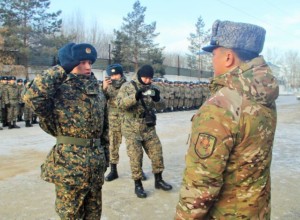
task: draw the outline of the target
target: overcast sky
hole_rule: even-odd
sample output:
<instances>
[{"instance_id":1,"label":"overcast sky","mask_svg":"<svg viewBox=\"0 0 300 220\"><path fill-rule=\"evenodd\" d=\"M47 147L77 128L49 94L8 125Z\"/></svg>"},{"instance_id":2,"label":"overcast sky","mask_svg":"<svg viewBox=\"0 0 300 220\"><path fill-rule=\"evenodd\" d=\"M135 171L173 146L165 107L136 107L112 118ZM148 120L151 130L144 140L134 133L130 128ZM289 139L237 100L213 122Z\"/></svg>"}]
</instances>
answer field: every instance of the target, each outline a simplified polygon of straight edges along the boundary
<instances>
[{"instance_id":1,"label":"overcast sky","mask_svg":"<svg viewBox=\"0 0 300 220\"><path fill-rule=\"evenodd\" d=\"M233 0L140 0L141 5L147 8L145 14L145 23L148 24L156 20L157 27L156 32L160 33L155 42L166 47L166 51L186 53L189 43L187 39L188 35L195 32L195 25L199 17L202 17L207 29L211 28L212 24L216 19L250 23L262 26L267 30L264 52L268 48L281 50L279 51L292 50L300 52L300 0ZM134 0L51 0L51 10L63 10L62 18L69 17L78 12L85 18L86 25L97 18L98 23L108 32L120 28L124 18L128 13L133 11Z\"/></svg>"}]
</instances>

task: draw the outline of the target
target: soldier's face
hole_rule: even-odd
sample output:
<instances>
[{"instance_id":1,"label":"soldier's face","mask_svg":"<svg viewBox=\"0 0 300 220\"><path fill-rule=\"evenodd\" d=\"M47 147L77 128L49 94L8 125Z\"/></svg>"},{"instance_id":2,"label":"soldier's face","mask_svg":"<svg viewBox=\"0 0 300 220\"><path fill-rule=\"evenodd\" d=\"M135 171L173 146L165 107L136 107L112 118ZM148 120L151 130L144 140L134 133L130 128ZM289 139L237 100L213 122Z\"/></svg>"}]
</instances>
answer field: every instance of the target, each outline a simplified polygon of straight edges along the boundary
<instances>
[{"instance_id":1,"label":"soldier's face","mask_svg":"<svg viewBox=\"0 0 300 220\"><path fill-rule=\"evenodd\" d=\"M113 80L117 80L121 79L121 74L114 74L112 75L111 76L112 81Z\"/></svg>"},{"instance_id":2,"label":"soldier's face","mask_svg":"<svg viewBox=\"0 0 300 220\"><path fill-rule=\"evenodd\" d=\"M151 84L152 80L152 78L150 77L141 77L141 79L143 82L143 83L147 84Z\"/></svg>"},{"instance_id":3,"label":"soldier's face","mask_svg":"<svg viewBox=\"0 0 300 220\"><path fill-rule=\"evenodd\" d=\"M87 60L83 60L85 61L81 61L79 65L74 68L72 72L76 74L84 74L89 75L91 73L92 65L91 61Z\"/></svg>"},{"instance_id":4,"label":"soldier's face","mask_svg":"<svg viewBox=\"0 0 300 220\"><path fill-rule=\"evenodd\" d=\"M217 76L222 74L228 71L227 64L228 58L228 54L227 51L229 50L221 47L217 47L219 48L214 49L212 53L213 55L212 61L214 72L214 76Z\"/></svg>"}]
</instances>

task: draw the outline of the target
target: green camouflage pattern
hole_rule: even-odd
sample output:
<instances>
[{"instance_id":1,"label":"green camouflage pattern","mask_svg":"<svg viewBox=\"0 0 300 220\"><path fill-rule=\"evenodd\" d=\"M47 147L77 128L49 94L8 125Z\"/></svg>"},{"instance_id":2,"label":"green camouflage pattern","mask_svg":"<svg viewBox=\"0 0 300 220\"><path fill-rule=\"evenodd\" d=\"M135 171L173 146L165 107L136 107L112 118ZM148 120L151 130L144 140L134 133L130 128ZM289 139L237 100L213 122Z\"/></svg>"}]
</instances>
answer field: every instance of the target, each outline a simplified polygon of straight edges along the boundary
<instances>
[{"instance_id":1,"label":"green camouflage pattern","mask_svg":"<svg viewBox=\"0 0 300 220\"><path fill-rule=\"evenodd\" d=\"M123 119L122 111L118 108L116 101L116 98L121 86L126 82L126 78L122 77L121 79L117 81L118 83L114 83L108 86L107 90L103 91L107 99L108 118L109 128L109 157L110 163L114 164L118 164L119 162L119 149L122 142L121 126L121 122Z\"/></svg>"},{"instance_id":2,"label":"green camouflage pattern","mask_svg":"<svg viewBox=\"0 0 300 220\"><path fill-rule=\"evenodd\" d=\"M135 181L142 178L142 166L143 148L150 159L152 163L152 172L155 173L163 172L164 168L162 146L156 132L155 126L151 127L148 127L145 122L145 118L141 117L144 113L144 109L140 101L136 101L135 94L136 94L136 90L134 86L131 82L124 83L119 92L116 100L119 107L124 112L124 116L122 126L122 133L126 140L127 153L130 159L130 164L132 173L132 177ZM144 99L146 105L148 109L153 109L156 105L148 95ZM136 75L131 79L137 84L138 89L146 86L139 82ZM163 102L162 98L159 102Z\"/></svg>"},{"instance_id":3,"label":"green camouflage pattern","mask_svg":"<svg viewBox=\"0 0 300 220\"><path fill-rule=\"evenodd\" d=\"M222 75L215 77L210 86L212 95L202 106L192 119L192 127L190 144L186 157L186 163L180 195L176 210L175 219L252 219L270 219L270 169L272 154L272 150L277 118L275 101L278 96L279 88L276 80L264 59L260 56Z\"/></svg>"},{"instance_id":4,"label":"green camouflage pattern","mask_svg":"<svg viewBox=\"0 0 300 220\"><path fill-rule=\"evenodd\" d=\"M66 74L63 68L59 66L54 66L35 77L26 90L23 99L26 104L31 107L38 116L40 120L40 126L46 132L56 137L63 136L86 139L101 139L101 147L91 144L87 146L71 143L58 143L54 145L41 168L41 178L56 185L56 211L62 219L80 219L82 206L84 209L84 219L100 219L101 213L101 189L104 179L104 173L106 170L106 162L105 155L106 139L100 135L106 133L103 129L105 127L105 112L106 100L104 95L99 89L98 83L94 75Z\"/></svg>"}]
</instances>

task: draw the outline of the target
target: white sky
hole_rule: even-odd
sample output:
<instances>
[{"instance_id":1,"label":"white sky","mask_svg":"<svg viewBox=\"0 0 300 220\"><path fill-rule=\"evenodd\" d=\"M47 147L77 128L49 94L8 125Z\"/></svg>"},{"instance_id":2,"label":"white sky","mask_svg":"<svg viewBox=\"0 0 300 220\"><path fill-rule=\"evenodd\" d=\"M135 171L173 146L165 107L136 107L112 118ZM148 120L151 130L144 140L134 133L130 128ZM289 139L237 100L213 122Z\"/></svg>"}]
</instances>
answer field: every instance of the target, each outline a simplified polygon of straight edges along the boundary
<instances>
[{"instance_id":1,"label":"white sky","mask_svg":"<svg viewBox=\"0 0 300 220\"><path fill-rule=\"evenodd\" d=\"M250 23L262 26L267 30L264 52L268 48L282 51L291 50L300 52L300 0L233 0L140 0L141 5L147 8L145 15L145 23L148 24L155 21L157 26L156 32L160 33L155 42L166 47L165 51L186 53L189 43L187 39L190 33L195 33L195 25L199 17L201 16L206 25L206 29L211 28L212 24L216 19ZM74 13L79 12L85 19L86 26L95 19L107 32L120 28L124 18L128 13L133 11L134 0L51 0L50 10L63 10L62 18L71 17Z\"/></svg>"}]
</instances>

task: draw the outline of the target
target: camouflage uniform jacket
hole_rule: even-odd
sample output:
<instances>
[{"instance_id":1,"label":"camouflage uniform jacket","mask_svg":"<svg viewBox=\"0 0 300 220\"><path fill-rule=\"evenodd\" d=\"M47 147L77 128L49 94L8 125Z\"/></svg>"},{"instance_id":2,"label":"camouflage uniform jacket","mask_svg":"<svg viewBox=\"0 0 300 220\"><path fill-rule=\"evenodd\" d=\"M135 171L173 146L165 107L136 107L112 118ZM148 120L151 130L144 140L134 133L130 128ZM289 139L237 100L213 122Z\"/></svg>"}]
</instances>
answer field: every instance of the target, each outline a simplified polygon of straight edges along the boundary
<instances>
[{"instance_id":1,"label":"camouflage uniform jacket","mask_svg":"<svg viewBox=\"0 0 300 220\"><path fill-rule=\"evenodd\" d=\"M18 86L15 84L7 84L3 92L3 100L4 104L8 104L15 105L19 103L21 99L21 98Z\"/></svg>"},{"instance_id":2,"label":"camouflage uniform jacket","mask_svg":"<svg viewBox=\"0 0 300 220\"><path fill-rule=\"evenodd\" d=\"M116 98L120 89L121 86L126 82L126 78L124 77L121 78L121 79L116 82L116 84L113 84L108 87L107 90L104 91L104 93L107 99L107 107L109 122L109 129L113 130L114 131L121 131L121 127L122 113L120 109L119 110L116 102Z\"/></svg>"},{"instance_id":3,"label":"camouflage uniform jacket","mask_svg":"<svg viewBox=\"0 0 300 220\"><path fill-rule=\"evenodd\" d=\"M145 111L141 103L141 101L137 101L135 97L136 90L132 82L125 82L122 86L118 94L117 99L118 107L124 111L124 122L122 128L122 134L127 138L133 138L132 134L135 134L134 138L142 140L142 133L148 133L155 132L154 127L148 127L145 122L145 120L143 116ZM149 96L145 96L144 99L146 105L149 110L155 109L155 104ZM132 79L137 85L138 89L147 86L140 83L137 78L136 74ZM163 102L162 97L159 102L161 103Z\"/></svg>"},{"instance_id":4,"label":"camouflage uniform jacket","mask_svg":"<svg viewBox=\"0 0 300 220\"><path fill-rule=\"evenodd\" d=\"M211 88L212 95L192 118L192 129L190 145L186 157L186 165L175 219L270 219L270 169L273 143L277 118L275 101L279 92L277 81L263 58L260 56L222 75L218 76L212 81Z\"/></svg>"},{"instance_id":5,"label":"camouflage uniform jacket","mask_svg":"<svg viewBox=\"0 0 300 220\"><path fill-rule=\"evenodd\" d=\"M56 137L62 136L66 137L86 139L101 139L101 146L109 147L103 142L104 138L100 138L103 133L106 100L104 94L99 90L99 86L97 81L93 74L88 76L75 74L66 74L64 70L59 66L54 66L36 77L29 85L23 97L24 102L30 106L39 117L41 128L46 132ZM47 181L55 183L80 184L88 184L87 180L91 177L90 164L98 168L98 176L104 171L99 171L106 162L103 156L103 148L95 148L92 144L84 146L82 144L70 143L63 144L57 143L50 152L42 168L42 178ZM60 155L64 156L61 159Z\"/></svg>"}]
</instances>

